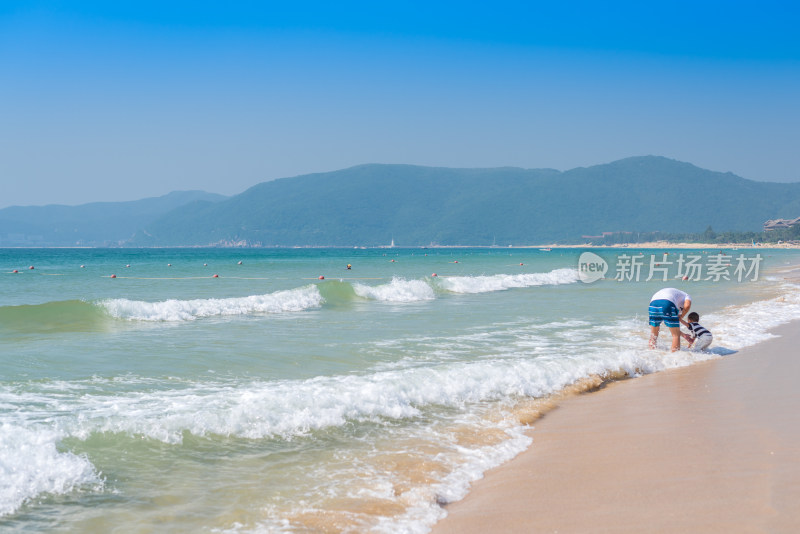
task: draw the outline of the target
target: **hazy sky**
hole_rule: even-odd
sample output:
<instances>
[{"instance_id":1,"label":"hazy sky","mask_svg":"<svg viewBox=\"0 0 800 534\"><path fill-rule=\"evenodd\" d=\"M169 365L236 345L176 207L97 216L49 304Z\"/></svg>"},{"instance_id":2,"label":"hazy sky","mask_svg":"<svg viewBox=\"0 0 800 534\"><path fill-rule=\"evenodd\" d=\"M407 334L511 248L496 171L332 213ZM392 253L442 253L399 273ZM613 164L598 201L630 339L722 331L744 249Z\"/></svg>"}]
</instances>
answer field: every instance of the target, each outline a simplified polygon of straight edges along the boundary
<instances>
[{"instance_id":1,"label":"hazy sky","mask_svg":"<svg viewBox=\"0 0 800 534\"><path fill-rule=\"evenodd\" d=\"M277 2L23 1L0 1L0 206L138 199L192 188L232 195L265 180L368 163L403 163L457 167L548 167L563 170L639 155L661 155L756 180L800 182L800 7L789 1L539 2L377 2Z\"/></svg>"}]
</instances>

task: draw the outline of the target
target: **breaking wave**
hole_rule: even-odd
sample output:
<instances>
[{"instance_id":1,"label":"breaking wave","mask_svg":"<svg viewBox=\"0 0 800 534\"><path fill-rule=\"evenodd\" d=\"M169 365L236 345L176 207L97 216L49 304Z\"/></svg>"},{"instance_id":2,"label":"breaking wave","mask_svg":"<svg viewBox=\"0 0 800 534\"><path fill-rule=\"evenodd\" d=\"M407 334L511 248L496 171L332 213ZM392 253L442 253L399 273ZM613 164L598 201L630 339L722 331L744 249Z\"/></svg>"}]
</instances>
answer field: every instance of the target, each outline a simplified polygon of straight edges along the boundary
<instances>
[{"instance_id":1,"label":"breaking wave","mask_svg":"<svg viewBox=\"0 0 800 534\"><path fill-rule=\"evenodd\" d=\"M378 301L391 302L415 302L435 299L435 294L433 289L429 284L422 280L407 280L400 278L393 278L391 282L387 284L372 286L365 285L358 283L353 284L353 288L356 294L361 297Z\"/></svg>"},{"instance_id":2,"label":"breaking wave","mask_svg":"<svg viewBox=\"0 0 800 534\"><path fill-rule=\"evenodd\" d=\"M441 288L454 293L482 293L506 290L514 288L521 288L546 285L556 285L576 283L579 279L577 270L569 268L563 268L544 273L514 274L504 274L481 276L463 276L443 277L439 279L438 284Z\"/></svg>"},{"instance_id":3,"label":"breaking wave","mask_svg":"<svg viewBox=\"0 0 800 534\"><path fill-rule=\"evenodd\" d=\"M316 285L309 285L304 287L261 295L255 295L235 298L182 300L173 299L159 302L136 301L125 299L110 299L98 302L112 317L129 320L148 321L191 321L199 318L219 316L235 316L255 314L267 314L289 312L297 312L322 306L323 299Z\"/></svg>"}]
</instances>

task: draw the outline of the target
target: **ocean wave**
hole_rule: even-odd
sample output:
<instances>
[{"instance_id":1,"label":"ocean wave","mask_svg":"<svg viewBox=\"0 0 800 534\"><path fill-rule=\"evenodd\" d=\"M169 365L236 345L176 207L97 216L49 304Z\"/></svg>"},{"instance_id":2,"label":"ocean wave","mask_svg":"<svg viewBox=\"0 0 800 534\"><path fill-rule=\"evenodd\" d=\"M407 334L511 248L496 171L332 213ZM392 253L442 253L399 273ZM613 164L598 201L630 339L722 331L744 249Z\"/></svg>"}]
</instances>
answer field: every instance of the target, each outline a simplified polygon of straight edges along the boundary
<instances>
[{"instance_id":1,"label":"ocean wave","mask_svg":"<svg viewBox=\"0 0 800 534\"><path fill-rule=\"evenodd\" d=\"M305 380L290 380L244 384L202 383L171 390L121 393L111 396L90 394L98 385L87 383L87 394L81 395L73 389L70 401L66 401L51 389L40 390L40 397L33 399L29 396L24 400L25 407L38 406L41 413L27 412L37 420L51 418L54 412L67 415L59 423L72 437L87 438L92 432L117 432L147 437L168 443L180 443L185 431L198 436L220 435L247 438L289 437L307 434L312 431L343 425L349 421L373 421L377 418L400 419L415 417L429 406L461 407L465 404L520 396L539 397L552 393L581 378L610 371L658 370L666 365L660 352L629 349L608 351L603 349L584 353L564 354L554 349L551 355L533 358L504 356L469 362L457 361L428 366L374 371L360 375L322 376ZM688 361L695 357L690 353L682 355Z\"/></svg>"},{"instance_id":2,"label":"ocean wave","mask_svg":"<svg viewBox=\"0 0 800 534\"><path fill-rule=\"evenodd\" d=\"M322 376L310 379L244 383L230 382L163 383L171 389L152 388L108 394L97 380L65 383L70 386L70 397L65 397L60 383L27 384L24 393L17 388L0 387L0 403L4 408L4 434L13 434L17 428L30 428L13 440L2 441L7 450L0 455L6 473L22 475L3 478L9 481L0 494L2 509L9 513L38 494L66 492L87 484L99 484L99 478L86 458L56 451L57 440L68 438L85 440L98 433L124 434L136 438L143 437L169 444L181 444L187 434L209 438L220 436L253 439L290 439L355 423L379 423L427 416L445 406L460 411L469 404L526 397L542 397L560 390L583 377L621 368L633 373L665 367L664 352L625 349L612 351L557 353L537 358L505 356L468 362L459 361L387 370L373 370L357 375ZM520 440L496 450L490 463L478 462L453 477L438 491L455 499L478 473L525 448ZM36 443L36 463L25 456ZM58 434L42 425L36 421L51 421ZM686 360L696 356L685 352Z\"/></svg>"},{"instance_id":3,"label":"ocean wave","mask_svg":"<svg viewBox=\"0 0 800 534\"><path fill-rule=\"evenodd\" d=\"M589 376L625 373L632 376L690 364L717 356L708 353L653 351L646 348L647 329L643 319L627 318L608 325L587 324L579 321L544 325L508 324L494 341L505 346L492 354L482 332L473 332L460 341L487 348L478 360L465 361L443 355L440 361L428 361L425 367L412 365L371 369L360 374L322 376L306 380L155 383L146 389L108 394L98 380L26 384L24 395L19 388L0 387L0 404L4 412L0 432L0 514L10 513L40 494L69 492L83 487L102 488L102 481L87 458L57 449L59 438L87 439L95 433L120 433L178 445L188 433L199 437L227 436L250 439L287 439L354 423L417 418L446 407L461 412L465 406L497 401L510 404L522 397L545 397ZM795 319L800 313L800 287L791 286L782 297L727 308L703 318L715 336L715 341L736 350L771 336L766 330ZM438 484L435 492L450 501L461 497L469 483L490 467L508 459L528 445L525 437L507 426L508 440L455 470ZM419 527L420 509L411 507L402 529ZM450 338L442 338L438 345L443 354L448 348ZM58 433L43 425L40 421L51 421ZM433 506L424 514L437 514L438 507ZM428 337L416 349L425 351ZM415 504L425 509L430 499ZM70 397L62 395L68 385ZM474 453L460 449L467 456Z\"/></svg>"},{"instance_id":4,"label":"ocean wave","mask_svg":"<svg viewBox=\"0 0 800 534\"><path fill-rule=\"evenodd\" d=\"M189 321L204 317L248 315L262 313L296 312L320 307L324 301L316 285L309 285L304 287L261 295L218 299L170 300L158 302L136 301L125 299L110 299L101 301L97 304L113 317L120 319L144 321Z\"/></svg>"},{"instance_id":5,"label":"ocean wave","mask_svg":"<svg viewBox=\"0 0 800 534\"><path fill-rule=\"evenodd\" d=\"M33 428L4 423L0 427L0 517L14 512L26 502L43 494L64 494L84 488L99 492L104 483L87 457L76 455L70 452L61 452L56 448L59 436L56 432L39 427Z\"/></svg>"},{"instance_id":6,"label":"ocean wave","mask_svg":"<svg viewBox=\"0 0 800 534\"><path fill-rule=\"evenodd\" d=\"M395 277L390 283L374 286L370 286L358 283L353 283L353 288L356 294L360 297L384 302L415 302L435 299L435 294L433 289L429 284L422 280L407 280Z\"/></svg>"},{"instance_id":7,"label":"ocean wave","mask_svg":"<svg viewBox=\"0 0 800 534\"><path fill-rule=\"evenodd\" d=\"M800 286L792 284L784 284L783 296L742 305L735 305L729 306L717 312L701 315L700 323L711 331L714 337L714 347L722 344L735 349L739 349L753 345L776 336L768 330L797 319L800 315Z\"/></svg>"},{"instance_id":8,"label":"ocean wave","mask_svg":"<svg viewBox=\"0 0 800 534\"><path fill-rule=\"evenodd\" d=\"M509 274L503 274L480 276L452 276L437 278L439 287L454 293L469 293L473 294L506 290L514 288L521 288L548 285L570 284L579 281L577 270L570 268L561 268L545 273Z\"/></svg>"},{"instance_id":9,"label":"ocean wave","mask_svg":"<svg viewBox=\"0 0 800 534\"><path fill-rule=\"evenodd\" d=\"M75 332L101 331L110 319L100 310L88 302L76 300L56 301L39 304L10 306L0 306L0 330L27 333Z\"/></svg>"}]
</instances>

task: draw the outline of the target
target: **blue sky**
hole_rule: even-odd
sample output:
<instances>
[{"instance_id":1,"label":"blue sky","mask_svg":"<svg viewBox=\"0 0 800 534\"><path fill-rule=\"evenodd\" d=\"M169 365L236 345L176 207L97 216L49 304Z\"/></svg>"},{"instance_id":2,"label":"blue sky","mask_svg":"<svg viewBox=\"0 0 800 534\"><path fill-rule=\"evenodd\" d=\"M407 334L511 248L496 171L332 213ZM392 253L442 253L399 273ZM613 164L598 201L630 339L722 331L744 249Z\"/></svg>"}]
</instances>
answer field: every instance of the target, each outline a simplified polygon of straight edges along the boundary
<instances>
[{"instance_id":1,"label":"blue sky","mask_svg":"<svg viewBox=\"0 0 800 534\"><path fill-rule=\"evenodd\" d=\"M29 2L9 0L0 3L0 206L138 199L180 189L200 189L232 195L265 180L374 162L460 167L548 167L563 170L644 154L661 155L756 180L800 182L800 8L789 2L298 2Z\"/></svg>"}]
</instances>

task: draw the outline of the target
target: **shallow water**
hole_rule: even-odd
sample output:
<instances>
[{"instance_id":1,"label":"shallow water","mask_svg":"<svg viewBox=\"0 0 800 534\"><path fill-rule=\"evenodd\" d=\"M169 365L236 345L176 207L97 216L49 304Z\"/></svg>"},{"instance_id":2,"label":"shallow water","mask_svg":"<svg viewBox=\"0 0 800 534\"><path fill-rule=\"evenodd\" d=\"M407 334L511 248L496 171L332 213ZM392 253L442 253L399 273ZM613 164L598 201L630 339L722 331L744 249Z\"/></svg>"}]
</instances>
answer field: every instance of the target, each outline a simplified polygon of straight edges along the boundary
<instances>
[{"instance_id":1,"label":"shallow water","mask_svg":"<svg viewBox=\"0 0 800 534\"><path fill-rule=\"evenodd\" d=\"M767 329L798 316L800 292L773 272L799 258L793 251L758 251L765 258L758 281L613 281L618 251L598 251L612 265L606 279L588 285L578 281L578 250L484 249L38 249L0 249L0 529L11 531L47 530L73 532L142 531L347 531L424 532L443 514L439 503L460 498L481 472L511 458L530 444L522 426L548 407L548 397L568 389L591 388L597 380L660 370L730 353L768 337ZM667 284L690 292L702 323L715 334L714 353L647 351L646 306L652 293ZM696 251L706 261L716 251Z\"/></svg>"}]
</instances>

